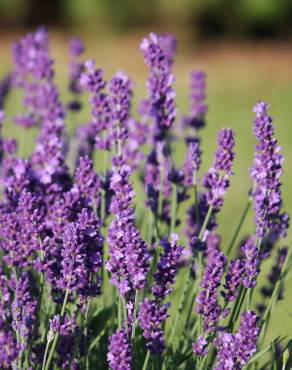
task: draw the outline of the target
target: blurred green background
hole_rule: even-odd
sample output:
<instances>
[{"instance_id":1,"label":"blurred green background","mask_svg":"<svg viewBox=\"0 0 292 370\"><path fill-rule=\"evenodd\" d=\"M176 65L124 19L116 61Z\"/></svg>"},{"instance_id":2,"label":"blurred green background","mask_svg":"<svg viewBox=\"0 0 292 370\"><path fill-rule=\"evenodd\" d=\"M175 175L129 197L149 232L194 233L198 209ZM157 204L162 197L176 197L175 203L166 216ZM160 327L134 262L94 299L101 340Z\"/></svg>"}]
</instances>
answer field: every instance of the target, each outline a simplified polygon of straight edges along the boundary
<instances>
[{"instance_id":1,"label":"blurred green background","mask_svg":"<svg viewBox=\"0 0 292 370\"><path fill-rule=\"evenodd\" d=\"M252 134L252 107L259 100L266 100L271 106L270 112L275 118L276 134L285 157L283 184L284 207L292 214L292 167L292 0L150 0L145 1L129 0L19 0L0 0L0 57L0 77L11 69L10 48L11 42L38 25L47 25L51 34L51 49L56 61L57 80L65 98L68 72L67 42L71 36L83 37L86 47L86 57L96 59L97 65L105 69L107 78L117 70L122 69L134 79L136 100L145 97L147 72L139 48L141 38L151 32L172 32L178 37L179 45L174 71L176 76L177 102L180 114L186 114L188 107L188 79L190 70L197 68L205 70L208 76L208 100L209 110L207 127L202 132L204 159L202 173L210 166L216 145L216 134L221 126L230 126L236 130L237 140L235 175L223 209L219 217L223 250L230 240L246 202L250 184L249 169L252 163L254 142ZM20 153L27 154L32 150L35 131L27 132L14 125L10 119L14 111L20 109L20 98L14 92L7 104L7 118L3 132L20 140ZM279 303L268 339L280 334L292 334L292 290L290 281L284 300ZM254 231L252 210L240 236ZM176 157L178 162L182 162L183 150L177 147ZM270 264L264 262L261 283L269 269ZM77 120L84 122L85 118L80 115ZM285 242L290 243L291 233Z\"/></svg>"}]
</instances>

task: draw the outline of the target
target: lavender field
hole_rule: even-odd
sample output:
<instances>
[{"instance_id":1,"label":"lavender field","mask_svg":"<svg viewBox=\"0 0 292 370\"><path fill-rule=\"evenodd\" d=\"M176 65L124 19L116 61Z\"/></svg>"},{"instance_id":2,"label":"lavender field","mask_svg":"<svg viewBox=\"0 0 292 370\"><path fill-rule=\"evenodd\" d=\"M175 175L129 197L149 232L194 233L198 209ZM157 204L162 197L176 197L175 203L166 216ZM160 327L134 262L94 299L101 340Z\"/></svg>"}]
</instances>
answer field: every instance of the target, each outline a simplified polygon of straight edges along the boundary
<instances>
[{"instance_id":1,"label":"lavender field","mask_svg":"<svg viewBox=\"0 0 292 370\"><path fill-rule=\"evenodd\" d=\"M177 44L174 36L152 34L97 42L93 36L77 39L55 31L50 35L42 28L33 33L3 38L0 97L2 133L1 143L0 292L0 368L9 369L207 369L291 369L291 268L289 216L292 210L292 197L290 192L292 151L291 104L292 76L287 72L292 62L292 53L283 45L267 45L262 49L243 44L242 49L230 43L218 56L216 49ZM267 60L267 51L272 49L271 58Z\"/></svg>"}]
</instances>

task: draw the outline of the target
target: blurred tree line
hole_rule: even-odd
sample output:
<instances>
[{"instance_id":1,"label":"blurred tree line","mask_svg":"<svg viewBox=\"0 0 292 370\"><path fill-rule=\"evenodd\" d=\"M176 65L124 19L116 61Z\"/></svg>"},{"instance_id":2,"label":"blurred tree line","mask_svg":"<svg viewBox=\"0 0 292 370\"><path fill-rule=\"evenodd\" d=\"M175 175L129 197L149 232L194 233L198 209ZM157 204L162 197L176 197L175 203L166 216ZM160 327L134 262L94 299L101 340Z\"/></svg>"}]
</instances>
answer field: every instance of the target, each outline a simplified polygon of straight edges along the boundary
<instances>
[{"instance_id":1,"label":"blurred tree line","mask_svg":"<svg viewBox=\"0 0 292 370\"><path fill-rule=\"evenodd\" d=\"M186 27L192 36L209 37L219 36L252 37L283 37L292 35L292 0L0 0L0 27L20 27L33 26L41 24L53 24L63 26L97 25L110 29L120 31L151 25L171 24L176 27Z\"/></svg>"}]
</instances>

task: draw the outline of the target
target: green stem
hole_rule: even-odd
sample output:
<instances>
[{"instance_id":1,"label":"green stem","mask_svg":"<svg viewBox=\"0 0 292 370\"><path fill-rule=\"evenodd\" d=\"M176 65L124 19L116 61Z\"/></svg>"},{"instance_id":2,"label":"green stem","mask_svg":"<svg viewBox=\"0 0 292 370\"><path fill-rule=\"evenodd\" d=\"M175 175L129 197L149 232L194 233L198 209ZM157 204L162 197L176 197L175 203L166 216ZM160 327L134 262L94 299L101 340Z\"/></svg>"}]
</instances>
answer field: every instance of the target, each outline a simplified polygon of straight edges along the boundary
<instances>
[{"instance_id":1,"label":"green stem","mask_svg":"<svg viewBox=\"0 0 292 370\"><path fill-rule=\"evenodd\" d=\"M171 234L174 232L176 224L177 206L177 186L174 184L172 184L172 194L171 211L171 217L170 234Z\"/></svg>"},{"instance_id":2,"label":"green stem","mask_svg":"<svg viewBox=\"0 0 292 370\"><path fill-rule=\"evenodd\" d=\"M48 352L50 345L52 339L49 340L48 338L47 341L44 355L42 367L42 370L45 370L45 366L47 358Z\"/></svg>"},{"instance_id":3,"label":"green stem","mask_svg":"<svg viewBox=\"0 0 292 370\"><path fill-rule=\"evenodd\" d=\"M55 333L51 348L48 357L48 359L45 366L45 370L49 370L50 368L50 364L52 360L55 349L56 346L58 341L59 335L59 333ZM61 323L63 320L64 316L68 299L69 295L69 290L67 287L65 294L62 307L61 310L60 317L61 315Z\"/></svg>"},{"instance_id":4,"label":"green stem","mask_svg":"<svg viewBox=\"0 0 292 370\"><path fill-rule=\"evenodd\" d=\"M142 370L147 370L148 365L150 357L150 351L148 350L146 354L146 356L144 361Z\"/></svg>"},{"instance_id":5,"label":"green stem","mask_svg":"<svg viewBox=\"0 0 292 370\"><path fill-rule=\"evenodd\" d=\"M90 306L91 301L89 298L86 306L86 310L85 312L83 325L85 333L84 332L85 340L85 355L86 369L90 368L89 367L89 358L88 345L87 347L88 341L88 323L87 323Z\"/></svg>"},{"instance_id":6,"label":"green stem","mask_svg":"<svg viewBox=\"0 0 292 370\"><path fill-rule=\"evenodd\" d=\"M250 208L252 201L250 197L249 197L248 201L242 214L241 218L233 236L232 239L229 244L226 255L229 256L230 256L231 253L236 241L242 226L244 222Z\"/></svg>"},{"instance_id":7,"label":"green stem","mask_svg":"<svg viewBox=\"0 0 292 370\"><path fill-rule=\"evenodd\" d=\"M128 324L128 318L126 304L125 298L123 296L122 300L122 304L124 317L124 321L126 333L130 332L129 331Z\"/></svg>"},{"instance_id":8,"label":"green stem","mask_svg":"<svg viewBox=\"0 0 292 370\"><path fill-rule=\"evenodd\" d=\"M207 227L211 217L213 210L213 206L210 206L208 209L208 211L203 223L201 230L199 234L198 239L201 241L202 240Z\"/></svg>"},{"instance_id":9,"label":"green stem","mask_svg":"<svg viewBox=\"0 0 292 370\"><path fill-rule=\"evenodd\" d=\"M118 328L121 329L122 327L122 304L120 296L118 296L117 300L118 298L117 306L118 304Z\"/></svg>"},{"instance_id":10,"label":"green stem","mask_svg":"<svg viewBox=\"0 0 292 370\"><path fill-rule=\"evenodd\" d=\"M136 290L135 295L134 309L133 313L133 317L132 332L131 336L132 342L135 338L135 334L136 326L136 323L137 325L136 320L137 311L139 299L139 292L140 291Z\"/></svg>"}]
</instances>

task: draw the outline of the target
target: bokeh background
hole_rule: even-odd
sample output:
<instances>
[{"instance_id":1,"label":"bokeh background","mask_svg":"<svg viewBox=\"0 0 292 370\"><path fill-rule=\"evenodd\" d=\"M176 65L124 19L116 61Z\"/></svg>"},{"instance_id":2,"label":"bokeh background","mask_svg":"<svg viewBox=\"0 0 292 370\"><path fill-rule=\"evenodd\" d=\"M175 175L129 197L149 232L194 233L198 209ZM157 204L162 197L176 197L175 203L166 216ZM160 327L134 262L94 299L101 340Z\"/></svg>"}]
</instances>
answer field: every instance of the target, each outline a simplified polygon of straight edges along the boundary
<instances>
[{"instance_id":1,"label":"bokeh background","mask_svg":"<svg viewBox=\"0 0 292 370\"><path fill-rule=\"evenodd\" d=\"M274 116L277 137L282 147L285 158L283 182L283 192L286 209L292 214L292 41L292 2L288 0L151 0L144 1L126 0L0 0L0 77L4 76L11 68L10 46L12 42L26 32L40 25L48 26L51 36L51 49L56 61L57 81L66 100L68 54L67 49L68 40L73 36L83 37L86 47L86 57L94 58L99 66L104 68L108 77L121 68L135 80L135 102L145 96L147 72L139 48L141 38L151 32L170 32L176 35L179 45L174 71L176 76L177 104L181 115L186 114L188 107L188 78L191 70L199 68L205 70L208 76L208 123L202 134L204 158L202 172L210 166L216 143L216 133L221 126L230 126L236 130L237 138L235 173L220 219L220 228L223 250L229 242L246 202L250 183L248 174L252 162L254 142L252 134L252 107L259 100L266 100L270 105L270 112ZM280 302L274 315L272 328L268 340L280 334L290 334L292 330L292 281L290 281L284 299ZM7 118L3 133L19 138L21 154L28 155L32 148L35 131L27 132L14 125L9 118L15 110L20 109L20 98L14 93L7 102ZM252 210L240 236L254 231ZM178 149L176 155L178 163L182 160L183 150ZM262 277L268 273L269 263L264 263ZM292 232L285 242L290 243ZM80 116L80 122L85 119Z\"/></svg>"}]
</instances>

